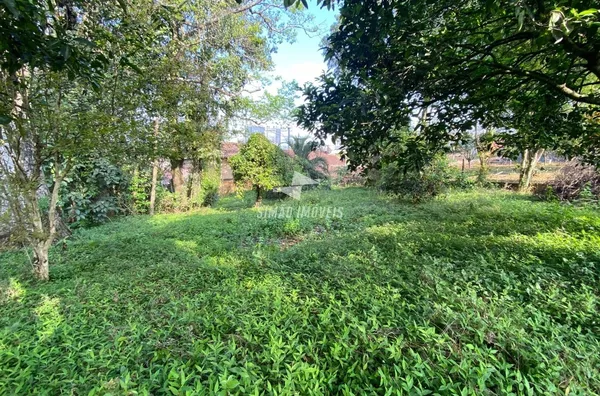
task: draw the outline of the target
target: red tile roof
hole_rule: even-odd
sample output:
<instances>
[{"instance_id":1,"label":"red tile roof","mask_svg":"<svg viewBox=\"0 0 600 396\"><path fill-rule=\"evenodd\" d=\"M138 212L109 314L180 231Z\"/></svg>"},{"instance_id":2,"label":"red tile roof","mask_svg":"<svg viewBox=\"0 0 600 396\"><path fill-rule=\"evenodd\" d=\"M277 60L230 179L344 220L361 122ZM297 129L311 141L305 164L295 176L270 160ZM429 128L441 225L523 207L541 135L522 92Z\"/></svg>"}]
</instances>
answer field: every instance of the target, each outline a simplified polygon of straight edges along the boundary
<instances>
[{"instance_id":1,"label":"red tile roof","mask_svg":"<svg viewBox=\"0 0 600 396\"><path fill-rule=\"evenodd\" d=\"M221 144L221 157L224 158L229 158L238 153L240 148L239 149L239 144L234 142L225 142Z\"/></svg>"},{"instance_id":2,"label":"red tile roof","mask_svg":"<svg viewBox=\"0 0 600 396\"><path fill-rule=\"evenodd\" d=\"M346 166L346 162L339 157L338 155L334 154L329 154L324 152L318 151L311 153L309 156L310 159L317 157L319 157L324 158L328 165L329 169L344 166Z\"/></svg>"}]
</instances>

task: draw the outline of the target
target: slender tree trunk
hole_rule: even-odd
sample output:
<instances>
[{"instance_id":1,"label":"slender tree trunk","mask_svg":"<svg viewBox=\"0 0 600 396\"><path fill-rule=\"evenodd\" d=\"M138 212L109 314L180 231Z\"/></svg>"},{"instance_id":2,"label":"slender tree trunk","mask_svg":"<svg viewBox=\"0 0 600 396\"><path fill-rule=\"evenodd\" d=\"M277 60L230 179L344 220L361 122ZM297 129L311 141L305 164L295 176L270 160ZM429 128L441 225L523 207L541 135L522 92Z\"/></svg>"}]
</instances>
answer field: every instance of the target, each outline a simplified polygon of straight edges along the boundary
<instances>
[{"instance_id":1,"label":"slender tree trunk","mask_svg":"<svg viewBox=\"0 0 600 396\"><path fill-rule=\"evenodd\" d=\"M488 176L489 170L488 161L489 157L487 153L482 153L479 155L480 167L478 175L478 180L480 183L484 183L487 179L487 174Z\"/></svg>"},{"instance_id":2,"label":"slender tree trunk","mask_svg":"<svg viewBox=\"0 0 600 396\"><path fill-rule=\"evenodd\" d=\"M154 215L155 209L156 193L158 174L158 158L156 158L157 153L156 152L156 141L155 143L155 152L154 154L155 158L153 162L151 188L150 195L149 215ZM158 136L159 128L159 120L157 117L154 122L154 134L155 140Z\"/></svg>"},{"instance_id":3,"label":"slender tree trunk","mask_svg":"<svg viewBox=\"0 0 600 396\"><path fill-rule=\"evenodd\" d=\"M42 217L37 198L36 192L32 191L33 195L30 201L31 216L33 227L33 242L32 244L34 256L33 271L37 279L45 281L49 280L49 250L55 238L57 232L58 214L57 208L60 186L63 176L55 178L51 194L48 212L48 229L46 230L43 223Z\"/></svg>"},{"instance_id":4,"label":"slender tree trunk","mask_svg":"<svg viewBox=\"0 0 600 396\"><path fill-rule=\"evenodd\" d=\"M49 280L49 262L48 255L49 247L46 243L49 236L44 227L41 213L35 191L33 191L29 201L30 212L32 227L32 237L31 244L33 251L33 271L34 275L37 279L45 281Z\"/></svg>"},{"instance_id":5,"label":"slender tree trunk","mask_svg":"<svg viewBox=\"0 0 600 396\"><path fill-rule=\"evenodd\" d=\"M150 194L149 213L151 216L154 215L155 211L156 191L158 179L158 159L154 159L153 163L152 172L151 189Z\"/></svg>"},{"instance_id":6,"label":"slender tree trunk","mask_svg":"<svg viewBox=\"0 0 600 396\"><path fill-rule=\"evenodd\" d=\"M530 187L532 178L538 163L545 151L544 149L540 149L534 152L530 150L526 149L523 154L523 158L521 168L519 184L519 191L523 192L527 191Z\"/></svg>"},{"instance_id":7,"label":"slender tree trunk","mask_svg":"<svg viewBox=\"0 0 600 396\"><path fill-rule=\"evenodd\" d=\"M526 180L526 175L528 171L530 162L530 149L525 149L522 154L521 165L520 169L519 180L518 191L522 192L527 190L528 186Z\"/></svg>"},{"instance_id":8,"label":"slender tree trunk","mask_svg":"<svg viewBox=\"0 0 600 396\"><path fill-rule=\"evenodd\" d=\"M185 184L183 176L183 166L184 160L180 159L175 160L171 159L172 184L174 192L183 196L185 195Z\"/></svg>"},{"instance_id":9,"label":"slender tree trunk","mask_svg":"<svg viewBox=\"0 0 600 396\"><path fill-rule=\"evenodd\" d=\"M465 169L465 160L463 157L462 161L462 165L461 172L464 173Z\"/></svg>"},{"instance_id":10,"label":"slender tree trunk","mask_svg":"<svg viewBox=\"0 0 600 396\"><path fill-rule=\"evenodd\" d=\"M262 191L260 187L258 186L256 186L256 198L255 207L257 207L261 206L262 202Z\"/></svg>"},{"instance_id":11,"label":"slender tree trunk","mask_svg":"<svg viewBox=\"0 0 600 396\"><path fill-rule=\"evenodd\" d=\"M526 172L525 171L524 191L529 189L534 172L539 161L545 151L544 149L539 149L530 157Z\"/></svg>"}]
</instances>

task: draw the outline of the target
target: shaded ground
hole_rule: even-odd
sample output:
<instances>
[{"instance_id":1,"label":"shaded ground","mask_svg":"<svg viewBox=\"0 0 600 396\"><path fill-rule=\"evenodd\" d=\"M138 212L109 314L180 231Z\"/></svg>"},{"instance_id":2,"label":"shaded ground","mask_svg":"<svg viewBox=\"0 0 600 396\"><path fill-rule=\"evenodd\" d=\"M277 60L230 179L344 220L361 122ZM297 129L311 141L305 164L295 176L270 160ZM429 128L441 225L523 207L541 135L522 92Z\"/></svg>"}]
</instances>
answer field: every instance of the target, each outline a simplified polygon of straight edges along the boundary
<instances>
[{"instance_id":1,"label":"shaded ground","mask_svg":"<svg viewBox=\"0 0 600 396\"><path fill-rule=\"evenodd\" d=\"M29 279L26 255L19 252L0 254L0 393L146 394L270 393L287 394L360 393L451 394L535 394L542 393L597 394L600 390L600 325L598 321L600 294L600 215L597 211L532 201L525 196L499 192L458 193L420 206L401 204L362 188L304 193L301 202L284 201L278 207L297 206L341 208L342 218L267 218L234 197L222 200L220 209L188 214L129 218L98 228L79 231L65 246L52 250L51 283L38 284Z\"/></svg>"}]
</instances>

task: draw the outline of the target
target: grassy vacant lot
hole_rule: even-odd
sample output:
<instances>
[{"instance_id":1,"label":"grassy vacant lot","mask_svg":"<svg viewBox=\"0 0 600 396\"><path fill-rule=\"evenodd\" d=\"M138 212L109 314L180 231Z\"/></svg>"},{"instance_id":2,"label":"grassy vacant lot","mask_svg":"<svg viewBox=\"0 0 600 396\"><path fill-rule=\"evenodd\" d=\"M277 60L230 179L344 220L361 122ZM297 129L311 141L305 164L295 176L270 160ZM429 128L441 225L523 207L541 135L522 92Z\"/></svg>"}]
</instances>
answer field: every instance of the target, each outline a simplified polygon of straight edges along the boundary
<instances>
[{"instance_id":1,"label":"grassy vacant lot","mask_svg":"<svg viewBox=\"0 0 600 396\"><path fill-rule=\"evenodd\" d=\"M300 204L343 207L343 219L312 219L258 218L256 210L239 208L245 204L234 199L224 200L220 209L190 214L128 218L96 229L84 230L52 251L51 283L36 284L28 277L27 256L19 252L0 255L0 394L24 393L75 394L237 394L505 394L598 394L600 390L600 214L596 211L531 201L528 197L500 192L455 193L443 199L417 206L402 204L362 188L307 193Z\"/></svg>"}]
</instances>

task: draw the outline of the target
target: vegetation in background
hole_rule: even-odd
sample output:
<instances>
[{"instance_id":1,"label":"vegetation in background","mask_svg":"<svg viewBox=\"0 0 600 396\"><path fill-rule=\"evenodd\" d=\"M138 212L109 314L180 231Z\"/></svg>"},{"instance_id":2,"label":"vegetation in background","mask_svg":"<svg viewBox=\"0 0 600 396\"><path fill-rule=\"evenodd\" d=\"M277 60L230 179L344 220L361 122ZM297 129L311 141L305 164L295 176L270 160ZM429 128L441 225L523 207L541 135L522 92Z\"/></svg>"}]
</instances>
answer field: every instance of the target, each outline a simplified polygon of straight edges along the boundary
<instances>
[{"instance_id":1,"label":"vegetation in background","mask_svg":"<svg viewBox=\"0 0 600 396\"><path fill-rule=\"evenodd\" d=\"M596 168L572 161L561 169L559 174L549 187L550 198L558 199L568 201L584 200L597 202L600 197L600 174Z\"/></svg>"},{"instance_id":2,"label":"vegetation in background","mask_svg":"<svg viewBox=\"0 0 600 396\"><path fill-rule=\"evenodd\" d=\"M242 100L245 86L271 67L270 55L282 40L293 40L295 32L290 26L314 30L311 16L303 11L302 3L287 2L288 10L277 0L261 0L241 5L234 1L160 2L137 0L131 2L63 1L32 2L24 0L0 2L0 143L0 178L2 182L2 197L9 202L11 219L17 224L26 243L33 248L33 266L40 279L48 280L48 250L55 239L61 222L60 206L64 181L73 177L73 170L88 158L102 158L119 167L143 173L153 165L155 177L157 158L169 158L172 168L174 189L185 206L192 193L183 179L183 159L193 159L195 180L201 180L202 166L218 162L222 137L228 123L248 104ZM79 187L80 197L68 197L78 201L74 210L76 221L96 222L120 208L105 200L96 201ZM136 202L132 211L144 210L139 199L145 191L138 183L138 175L131 175ZM44 211L40 211L40 198L49 198ZM156 192L157 177L152 178L150 190Z\"/></svg>"},{"instance_id":3,"label":"vegetation in background","mask_svg":"<svg viewBox=\"0 0 600 396\"><path fill-rule=\"evenodd\" d=\"M60 197L58 204L67 223L75 227L90 225L95 225L103 223L112 215L129 212L128 206L130 199L133 206L141 212L140 203L142 199L140 195L145 194L144 188L141 184L141 178L137 171L131 180L116 166L103 159L91 159L87 161L82 161L76 164L70 175L62 183Z\"/></svg>"},{"instance_id":4,"label":"vegetation in background","mask_svg":"<svg viewBox=\"0 0 600 396\"><path fill-rule=\"evenodd\" d=\"M312 179L319 180L323 180L328 178L328 162L323 158L315 155L315 152L319 146L318 142L311 140L309 136L305 137L292 138L291 142L289 142L290 148L294 154L294 161L298 163L304 175L305 175Z\"/></svg>"},{"instance_id":5,"label":"vegetation in background","mask_svg":"<svg viewBox=\"0 0 600 396\"><path fill-rule=\"evenodd\" d=\"M111 2L95 0L0 0L0 239L20 243L19 248L0 252L0 394L223 394L426 394L600 395L600 254L599 173L590 164L600 166L600 12L591 0L554 2L547 0L400 1L316 0L318 6L340 5L340 18L323 44L329 69L317 83L304 86L305 104L295 110L297 82L283 83L277 95L250 98L248 87L267 81L262 74L272 68L271 56L282 41L293 41L297 27L316 33L306 0L132 0ZM478 185L486 185L489 159L498 154L521 159L519 189L526 190L545 149L579 161L566 167L545 193L546 201L507 192L476 190L468 173L449 167L445 153L458 143L468 158L479 157ZM221 144L227 132L252 119L288 128L294 119L316 139L292 141L293 159L258 133L230 161L239 196L219 197ZM290 184L295 170L322 179L328 164L314 154L316 142L339 141L351 168L339 174L340 184L377 184L378 189L355 188L305 191L300 200L270 201L265 191ZM159 165L166 160L171 166L171 190L162 187ZM184 161L191 163L189 177L184 178Z\"/></svg>"}]
</instances>

